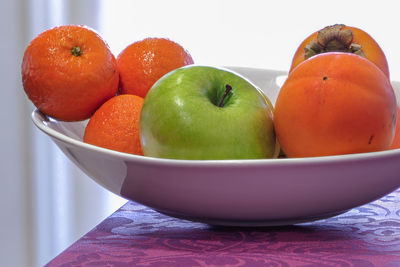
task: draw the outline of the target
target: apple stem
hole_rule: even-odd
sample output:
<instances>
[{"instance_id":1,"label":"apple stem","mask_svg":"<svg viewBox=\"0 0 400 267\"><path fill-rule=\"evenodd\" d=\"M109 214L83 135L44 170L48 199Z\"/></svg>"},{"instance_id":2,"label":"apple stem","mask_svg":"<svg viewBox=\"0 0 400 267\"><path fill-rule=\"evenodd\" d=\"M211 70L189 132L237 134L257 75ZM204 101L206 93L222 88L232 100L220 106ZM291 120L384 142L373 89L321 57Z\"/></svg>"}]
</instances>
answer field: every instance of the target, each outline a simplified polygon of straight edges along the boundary
<instances>
[{"instance_id":1,"label":"apple stem","mask_svg":"<svg viewBox=\"0 0 400 267\"><path fill-rule=\"evenodd\" d=\"M232 87L228 84L226 84L225 87L225 89L226 87L225 92L220 101L218 105L218 107L223 107L223 104L225 99L229 93L232 89Z\"/></svg>"}]
</instances>

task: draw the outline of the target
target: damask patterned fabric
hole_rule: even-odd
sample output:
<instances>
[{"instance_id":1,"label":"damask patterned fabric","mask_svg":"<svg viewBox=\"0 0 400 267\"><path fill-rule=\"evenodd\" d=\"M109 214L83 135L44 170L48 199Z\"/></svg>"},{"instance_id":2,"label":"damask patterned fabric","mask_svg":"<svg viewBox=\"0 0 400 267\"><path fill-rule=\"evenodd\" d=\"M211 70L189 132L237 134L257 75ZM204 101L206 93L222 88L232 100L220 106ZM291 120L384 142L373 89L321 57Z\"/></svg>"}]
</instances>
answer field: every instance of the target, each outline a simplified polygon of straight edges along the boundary
<instances>
[{"instance_id":1,"label":"damask patterned fabric","mask_svg":"<svg viewBox=\"0 0 400 267\"><path fill-rule=\"evenodd\" d=\"M256 228L218 227L172 218L133 202L129 202L50 262L47 266L214 266L300 266L304 267L317 266L380 266L393 267L400 266L400 189L374 202L351 210L341 215L323 220L291 226Z\"/></svg>"}]
</instances>

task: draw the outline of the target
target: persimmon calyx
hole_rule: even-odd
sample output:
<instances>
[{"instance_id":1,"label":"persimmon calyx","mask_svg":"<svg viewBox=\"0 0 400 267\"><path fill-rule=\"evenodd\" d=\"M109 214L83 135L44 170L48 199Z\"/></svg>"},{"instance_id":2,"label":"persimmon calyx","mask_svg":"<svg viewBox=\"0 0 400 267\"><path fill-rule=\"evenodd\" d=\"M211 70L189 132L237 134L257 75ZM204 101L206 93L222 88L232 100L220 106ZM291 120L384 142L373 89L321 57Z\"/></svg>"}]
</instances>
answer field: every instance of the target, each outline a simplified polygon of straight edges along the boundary
<instances>
[{"instance_id":1,"label":"persimmon calyx","mask_svg":"<svg viewBox=\"0 0 400 267\"><path fill-rule=\"evenodd\" d=\"M342 29L346 26L342 24L334 24L336 25L328 26L319 31L317 37L317 41L312 40L310 43L305 46L305 58L307 59L313 56L321 53L330 52L344 52L353 53L363 57L366 57L362 50L361 44L353 43L353 32L349 29Z\"/></svg>"}]
</instances>

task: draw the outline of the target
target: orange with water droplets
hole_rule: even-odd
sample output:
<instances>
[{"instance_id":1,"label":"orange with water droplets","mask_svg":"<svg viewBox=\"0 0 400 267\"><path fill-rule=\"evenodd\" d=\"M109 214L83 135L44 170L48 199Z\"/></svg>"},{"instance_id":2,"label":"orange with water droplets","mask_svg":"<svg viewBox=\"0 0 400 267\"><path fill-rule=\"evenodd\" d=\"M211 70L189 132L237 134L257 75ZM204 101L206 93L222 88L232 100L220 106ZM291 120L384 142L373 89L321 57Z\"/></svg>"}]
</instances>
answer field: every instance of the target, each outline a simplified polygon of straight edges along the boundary
<instances>
[{"instance_id":1,"label":"orange with water droplets","mask_svg":"<svg viewBox=\"0 0 400 267\"><path fill-rule=\"evenodd\" d=\"M143 98L133 95L126 94L116 96L104 103L93 115L90 119L86 127L83 139L84 142L105 148L127 153L143 155L139 134L139 124L140 114L143 103Z\"/></svg>"},{"instance_id":2,"label":"orange with water droplets","mask_svg":"<svg viewBox=\"0 0 400 267\"><path fill-rule=\"evenodd\" d=\"M188 65L193 64L194 62L191 56L180 44L165 38L148 38L135 42L128 46L118 55L117 60L118 68L120 75L120 94L132 94L140 96L144 98L154 83L163 76L173 70Z\"/></svg>"},{"instance_id":3,"label":"orange with water droplets","mask_svg":"<svg viewBox=\"0 0 400 267\"><path fill-rule=\"evenodd\" d=\"M98 107L117 93L119 78L116 60L105 41L93 30L87 27L78 25L63 25L45 31L32 40L25 51L22 64L22 80L24 89L28 97L40 111L56 119L66 121L75 121L87 119L93 114Z\"/></svg>"}]
</instances>

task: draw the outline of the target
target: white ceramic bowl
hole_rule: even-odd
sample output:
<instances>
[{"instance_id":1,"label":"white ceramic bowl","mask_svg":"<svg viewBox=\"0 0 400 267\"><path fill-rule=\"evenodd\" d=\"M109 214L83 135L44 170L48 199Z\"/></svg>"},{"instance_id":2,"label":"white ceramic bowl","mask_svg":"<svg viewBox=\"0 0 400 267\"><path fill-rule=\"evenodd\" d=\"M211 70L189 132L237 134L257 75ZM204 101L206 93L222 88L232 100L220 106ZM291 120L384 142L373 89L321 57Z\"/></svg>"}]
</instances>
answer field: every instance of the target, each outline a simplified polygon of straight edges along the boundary
<instances>
[{"instance_id":1,"label":"white ceramic bowl","mask_svg":"<svg viewBox=\"0 0 400 267\"><path fill-rule=\"evenodd\" d=\"M90 145L82 142L82 138L87 121L77 122L61 122L50 119L37 110L32 113L33 123L51 138L66 155L72 161L89 176L98 183L112 192L130 200L137 202L174 217L220 225L259 226L284 225L316 220L336 215L379 198L400 187L400 149L379 152L326 157L254 160L205 160L176 160L145 157L122 153ZM258 86L275 102L279 87L285 78L285 72L260 69L232 67L231 69L246 77ZM400 92L400 83L392 82L398 96Z\"/></svg>"}]
</instances>

